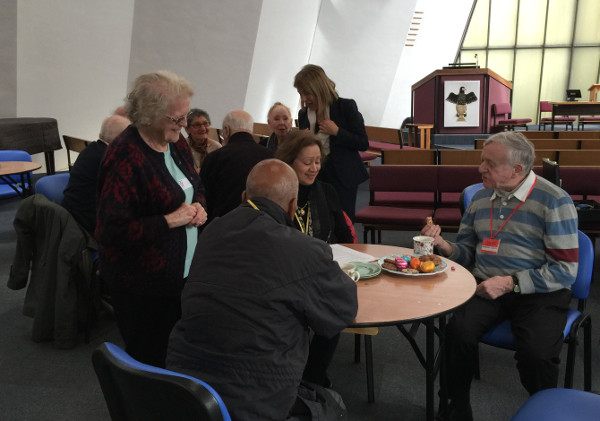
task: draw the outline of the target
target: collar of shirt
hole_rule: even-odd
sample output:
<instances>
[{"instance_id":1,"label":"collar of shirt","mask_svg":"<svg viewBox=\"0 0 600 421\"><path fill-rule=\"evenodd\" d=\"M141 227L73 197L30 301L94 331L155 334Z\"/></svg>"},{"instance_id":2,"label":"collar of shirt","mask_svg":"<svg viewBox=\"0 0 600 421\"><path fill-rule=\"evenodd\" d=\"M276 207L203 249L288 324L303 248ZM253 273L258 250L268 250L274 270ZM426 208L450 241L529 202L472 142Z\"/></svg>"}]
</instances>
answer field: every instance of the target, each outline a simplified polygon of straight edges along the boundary
<instances>
[{"instance_id":1,"label":"collar of shirt","mask_svg":"<svg viewBox=\"0 0 600 421\"><path fill-rule=\"evenodd\" d=\"M491 201L497 197L504 198L507 200L509 200L514 196L522 202L526 199L531 188L536 179L536 175L532 170L528 175L521 183L517 188L510 192L501 191L501 190L494 189L494 192L490 198Z\"/></svg>"},{"instance_id":2,"label":"collar of shirt","mask_svg":"<svg viewBox=\"0 0 600 421\"><path fill-rule=\"evenodd\" d=\"M307 115L309 122L311 131L314 133L316 125L318 124L317 120L316 111L311 109L307 108ZM325 113L324 118L326 119L330 119L330 108L331 107L327 106L324 115Z\"/></svg>"}]
</instances>

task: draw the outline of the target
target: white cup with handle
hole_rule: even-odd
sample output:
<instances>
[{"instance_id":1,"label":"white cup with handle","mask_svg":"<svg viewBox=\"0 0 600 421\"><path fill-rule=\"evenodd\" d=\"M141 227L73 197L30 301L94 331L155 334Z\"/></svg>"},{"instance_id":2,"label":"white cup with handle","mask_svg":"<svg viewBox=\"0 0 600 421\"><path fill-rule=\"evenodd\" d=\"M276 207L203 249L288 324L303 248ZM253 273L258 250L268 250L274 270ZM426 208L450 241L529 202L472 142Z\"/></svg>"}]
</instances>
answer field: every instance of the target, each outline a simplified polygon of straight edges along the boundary
<instances>
[{"instance_id":1,"label":"white cup with handle","mask_svg":"<svg viewBox=\"0 0 600 421\"><path fill-rule=\"evenodd\" d=\"M348 263L338 262L339 265L342 270L343 271L351 278L356 282L360 279L360 274L356 269L355 265L351 263Z\"/></svg>"}]
</instances>

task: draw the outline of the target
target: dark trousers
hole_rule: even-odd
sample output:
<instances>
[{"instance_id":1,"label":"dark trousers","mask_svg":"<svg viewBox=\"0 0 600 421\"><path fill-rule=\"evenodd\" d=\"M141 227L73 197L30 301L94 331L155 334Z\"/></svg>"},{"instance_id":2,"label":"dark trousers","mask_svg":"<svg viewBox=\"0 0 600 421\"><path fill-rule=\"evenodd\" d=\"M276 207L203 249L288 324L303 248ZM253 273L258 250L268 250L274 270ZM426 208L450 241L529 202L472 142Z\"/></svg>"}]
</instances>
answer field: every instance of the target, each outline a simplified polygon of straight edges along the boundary
<instances>
[{"instance_id":1,"label":"dark trousers","mask_svg":"<svg viewBox=\"0 0 600 421\"><path fill-rule=\"evenodd\" d=\"M119 292L111 292L112 301L119 329L125 343L127 353L140 362L164 368L170 332L181 316L181 303L180 296L162 296L142 295Z\"/></svg>"},{"instance_id":2,"label":"dark trousers","mask_svg":"<svg viewBox=\"0 0 600 421\"><path fill-rule=\"evenodd\" d=\"M327 370L331 362L340 337L340 333L331 338L327 338L323 336L315 335L313 337L310 344L308 360L304 370L303 379L306 381L311 382L324 387L330 387L330 381L327 375Z\"/></svg>"},{"instance_id":3,"label":"dark trousers","mask_svg":"<svg viewBox=\"0 0 600 421\"><path fill-rule=\"evenodd\" d=\"M508 318L511 322L517 345L515 357L522 384L531 395L540 390L557 387L559 356L564 339L563 334L569 303L572 295L570 290L563 289L555 292L522 295L513 293L506 294L495 300L488 300L475 296L462 307L456 310L448 325L448 392L454 406L463 407L469 404L470 385L473 378L478 346L481 338L493 325Z\"/></svg>"}]
</instances>

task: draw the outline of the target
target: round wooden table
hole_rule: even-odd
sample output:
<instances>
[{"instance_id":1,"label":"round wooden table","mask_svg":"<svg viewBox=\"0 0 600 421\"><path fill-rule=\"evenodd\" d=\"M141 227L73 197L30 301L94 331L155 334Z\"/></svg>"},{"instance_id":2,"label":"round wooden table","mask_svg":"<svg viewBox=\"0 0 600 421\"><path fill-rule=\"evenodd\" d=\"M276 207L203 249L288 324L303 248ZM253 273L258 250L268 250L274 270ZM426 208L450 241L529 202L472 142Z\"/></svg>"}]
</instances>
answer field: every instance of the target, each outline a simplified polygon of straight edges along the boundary
<instances>
[{"instance_id":1,"label":"round wooden table","mask_svg":"<svg viewBox=\"0 0 600 421\"><path fill-rule=\"evenodd\" d=\"M360 327L395 325L440 316L449 312L461 305L471 298L475 291L476 281L470 272L462 266L443 257L448 266L445 272L433 275L423 276L406 276L392 274L382 270L381 274L373 278L359 281L357 285L359 308L353 327ZM411 249L401 247L371 244L343 244L349 248L372 255L378 259L387 255L397 254L406 255L414 254Z\"/></svg>"},{"instance_id":2,"label":"round wooden table","mask_svg":"<svg viewBox=\"0 0 600 421\"><path fill-rule=\"evenodd\" d=\"M35 162L21 161L0 161L0 179L12 188L20 197L26 197L33 193L31 178L31 171L41 168L41 164ZM18 176L19 181L16 181L14 176Z\"/></svg>"},{"instance_id":3,"label":"round wooden table","mask_svg":"<svg viewBox=\"0 0 600 421\"><path fill-rule=\"evenodd\" d=\"M377 277L357 281L358 312L352 327L356 328L369 327L396 326L410 343L426 373L426 420L434 420L434 384L437 373L441 372L440 389L440 397L443 407L446 403L445 370L443 363L444 358L445 315L466 302L474 295L476 287L475 278L467 269L449 259L443 258L448 266L445 271L437 274L424 276L409 276L392 274L383 270ZM406 255L413 254L413 250L401 247L372 244L342 244L347 247L379 258L393 254ZM367 368L368 400L374 402L371 341L371 337L365 334L365 348ZM426 342L424 355L414 337L420 323L426 325ZM435 342L436 333L440 341L436 351ZM403 325L411 323L412 327L408 330ZM438 319L438 329L433 323Z\"/></svg>"}]
</instances>

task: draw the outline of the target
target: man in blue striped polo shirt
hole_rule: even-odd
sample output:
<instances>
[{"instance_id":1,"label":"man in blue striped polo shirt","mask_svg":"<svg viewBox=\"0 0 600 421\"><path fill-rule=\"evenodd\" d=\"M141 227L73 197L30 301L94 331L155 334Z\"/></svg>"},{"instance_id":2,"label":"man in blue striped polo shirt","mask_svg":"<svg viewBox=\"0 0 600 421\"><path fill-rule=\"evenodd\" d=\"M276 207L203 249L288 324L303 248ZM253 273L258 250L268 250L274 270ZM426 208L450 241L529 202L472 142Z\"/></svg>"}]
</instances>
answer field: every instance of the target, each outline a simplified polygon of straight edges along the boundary
<instances>
[{"instance_id":1,"label":"man in blue striped polo shirt","mask_svg":"<svg viewBox=\"0 0 600 421\"><path fill-rule=\"evenodd\" d=\"M532 168L535 156L533 145L520 132L503 132L492 136L484 143L479 171L482 176L484 188L475 194L462 219L456 241L452 243L444 240L439 226L433 225L423 227L422 234L434 237L439 253L471 269L478 282L475 296L462 307L455 311L448 327L448 389L451 402L447 420L473 420L470 402L470 387L477 355L477 345L482 336L496 323L507 318L511 321L517 344L516 360L522 384L531 395L540 390L557 386L559 357L571 294L570 286L574 283L578 266L577 214L569 195L559 187L534 174Z\"/></svg>"}]
</instances>

